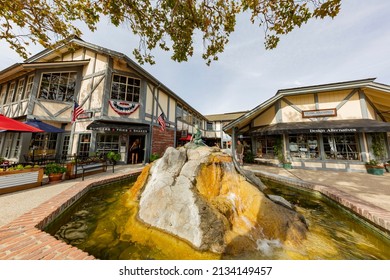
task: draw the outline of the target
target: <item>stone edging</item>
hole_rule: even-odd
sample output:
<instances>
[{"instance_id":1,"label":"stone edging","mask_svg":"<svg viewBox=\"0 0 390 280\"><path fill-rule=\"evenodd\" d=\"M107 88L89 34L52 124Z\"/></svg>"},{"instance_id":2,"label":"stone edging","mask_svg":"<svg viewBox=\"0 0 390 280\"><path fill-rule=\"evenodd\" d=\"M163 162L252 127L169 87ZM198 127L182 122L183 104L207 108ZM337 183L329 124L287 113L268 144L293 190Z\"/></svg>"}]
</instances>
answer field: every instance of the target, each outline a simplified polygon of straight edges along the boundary
<instances>
[{"instance_id":1,"label":"stone edging","mask_svg":"<svg viewBox=\"0 0 390 280\"><path fill-rule=\"evenodd\" d=\"M318 192L336 202L356 215L376 227L378 231L390 239L390 212L384 209L346 193L333 187L329 186L311 183L299 179L291 178L263 171L252 170L256 175L274 182L281 183L294 187L298 187Z\"/></svg>"},{"instance_id":2,"label":"stone edging","mask_svg":"<svg viewBox=\"0 0 390 280\"><path fill-rule=\"evenodd\" d=\"M111 183L116 181L130 178L141 173L137 170L130 173L118 175L113 175L99 179L94 179L80 182L50 199L6 225L0 227L0 260L92 260L96 258L83 251L60 240L41 230L56 217L75 202L89 190L96 186Z\"/></svg>"}]
</instances>

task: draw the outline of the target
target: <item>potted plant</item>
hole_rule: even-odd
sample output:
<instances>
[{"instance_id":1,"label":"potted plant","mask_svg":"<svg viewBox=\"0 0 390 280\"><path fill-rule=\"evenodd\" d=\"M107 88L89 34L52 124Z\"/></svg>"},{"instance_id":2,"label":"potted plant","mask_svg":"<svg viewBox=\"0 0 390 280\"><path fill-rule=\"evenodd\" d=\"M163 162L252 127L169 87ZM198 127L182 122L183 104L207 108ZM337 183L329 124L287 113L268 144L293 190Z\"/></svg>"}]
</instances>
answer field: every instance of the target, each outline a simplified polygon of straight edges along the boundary
<instances>
[{"instance_id":1,"label":"potted plant","mask_svg":"<svg viewBox=\"0 0 390 280\"><path fill-rule=\"evenodd\" d=\"M106 156L108 160L114 164L114 165L121 159L121 155L118 153L111 151L109 152L108 152Z\"/></svg>"},{"instance_id":2,"label":"potted plant","mask_svg":"<svg viewBox=\"0 0 390 280\"><path fill-rule=\"evenodd\" d=\"M67 169L64 167L56 163L50 163L46 165L44 169L44 174L46 174L49 178L49 182L62 180L63 173L66 172Z\"/></svg>"},{"instance_id":3,"label":"potted plant","mask_svg":"<svg viewBox=\"0 0 390 280\"><path fill-rule=\"evenodd\" d=\"M292 169L292 163L291 161L287 159L283 156L282 158L282 162L281 160L283 168L288 169Z\"/></svg>"},{"instance_id":4,"label":"potted plant","mask_svg":"<svg viewBox=\"0 0 390 280\"><path fill-rule=\"evenodd\" d=\"M384 166L381 164L376 160L370 160L370 161L365 163L366 168L368 173L370 174L377 175L383 175L384 173Z\"/></svg>"}]
</instances>

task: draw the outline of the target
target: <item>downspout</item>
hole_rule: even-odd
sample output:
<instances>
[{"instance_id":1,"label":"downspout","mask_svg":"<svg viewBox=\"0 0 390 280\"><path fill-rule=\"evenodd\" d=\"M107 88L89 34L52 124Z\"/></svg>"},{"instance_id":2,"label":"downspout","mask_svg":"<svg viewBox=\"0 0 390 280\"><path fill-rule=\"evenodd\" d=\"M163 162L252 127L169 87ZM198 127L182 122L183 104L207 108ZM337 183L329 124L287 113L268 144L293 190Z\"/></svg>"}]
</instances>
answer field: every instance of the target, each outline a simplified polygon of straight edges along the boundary
<instances>
[{"instance_id":1,"label":"downspout","mask_svg":"<svg viewBox=\"0 0 390 280\"><path fill-rule=\"evenodd\" d=\"M155 97L156 91L160 86L160 84L159 84L153 88L152 95L152 111L150 124L149 143L149 148L147 153L147 160L149 161L151 154L152 148L153 130L153 126L155 110Z\"/></svg>"}]
</instances>

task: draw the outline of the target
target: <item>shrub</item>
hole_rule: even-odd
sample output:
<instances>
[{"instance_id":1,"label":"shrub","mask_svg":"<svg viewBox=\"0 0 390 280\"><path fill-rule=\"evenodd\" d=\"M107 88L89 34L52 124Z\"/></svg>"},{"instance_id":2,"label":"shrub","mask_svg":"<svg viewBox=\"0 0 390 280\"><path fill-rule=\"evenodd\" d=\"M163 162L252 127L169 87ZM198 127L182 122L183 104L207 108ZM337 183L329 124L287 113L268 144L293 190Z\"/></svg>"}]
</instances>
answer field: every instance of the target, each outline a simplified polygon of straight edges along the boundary
<instances>
[{"instance_id":1,"label":"shrub","mask_svg":"<svg viewBox=\"0 0 390 280\"><path fill-rule=\"evenodd\" d=\"M50 163L45 166L44 172L46 175L55 174L60 174L66 172L66 168L58 164L54 163Z\"/></svg>"},{"instance_id":2,"label":"shrub","mask_svg":"<svg viewBox=\"0 0 390 280\"><path fill-rule=\"evenodd\" d=\"M150 162L152 162L160 158L160 155L159 155L155 153L154 153L150 155Z\"/></svg>"}]
</instances>

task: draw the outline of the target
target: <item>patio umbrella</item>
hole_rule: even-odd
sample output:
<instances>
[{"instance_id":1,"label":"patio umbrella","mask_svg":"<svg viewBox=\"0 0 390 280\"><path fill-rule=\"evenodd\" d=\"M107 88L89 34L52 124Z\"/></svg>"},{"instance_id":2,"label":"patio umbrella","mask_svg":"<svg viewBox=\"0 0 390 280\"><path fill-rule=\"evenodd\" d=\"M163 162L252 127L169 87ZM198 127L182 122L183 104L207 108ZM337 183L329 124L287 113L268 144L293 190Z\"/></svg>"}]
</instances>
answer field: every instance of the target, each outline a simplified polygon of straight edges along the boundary
<instances>
[{"instance_id":1,"label":"patio umbrella","mask_svg":"<svg viewBox=\"0 0 390 280\"><path fill-rule=\"evenodd\" d=\"M28 120L25 122L24 123L26 124L42 130L45 132L56 133L61 133L65 132L64 130L51 125L41 121L34 118L33 120Z\"/></svg>"},{"instance_id":2,"label":"patio umbrella","mask_svg":"<svg viewBox=\"0 0 390 280\"><path fill-rule=\"evenodd\" d=\"M24 123L7 117L1 114L0 115L0 132L42 132L44 131L40 129L29 125Z\"/></svg>"}]
</instances>

